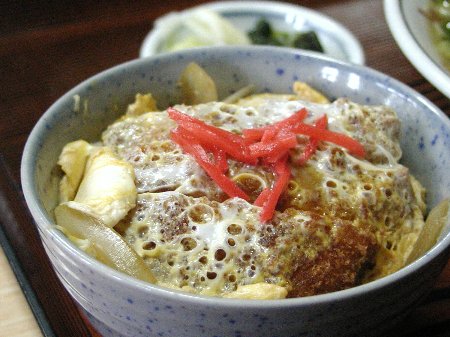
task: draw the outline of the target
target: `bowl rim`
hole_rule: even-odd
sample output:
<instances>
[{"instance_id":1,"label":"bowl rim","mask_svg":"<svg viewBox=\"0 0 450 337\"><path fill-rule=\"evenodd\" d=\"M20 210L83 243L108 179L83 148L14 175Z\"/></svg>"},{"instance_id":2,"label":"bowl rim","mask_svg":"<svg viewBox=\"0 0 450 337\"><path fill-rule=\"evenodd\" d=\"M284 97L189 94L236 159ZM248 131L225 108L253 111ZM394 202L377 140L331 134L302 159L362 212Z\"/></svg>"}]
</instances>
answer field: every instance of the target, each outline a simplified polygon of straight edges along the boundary
<instances>
[{"instance_id":1,"label":"bowl rim","mask_svg":"<svg viewBox=\"0 0 450 337\"><path fill-rule=\"evenodd\" d=\"M258 14L263 13L273 13L283 15L287 15L291 13L299 13L300 16L305 17L307 21L313 22L320 26L326 27L325 31L335 32L335 35L339 36L344 45L347 61L357 64L365 64L365 56L364 51L360 42L357 38L346 26L329 16L313 9L295 4L278 1L259 1L256 7L254 1L216 1L197 5L183 10L178 13L186 13L200 8L209 9L224 14L238 10L253 11ZM139 57L143 58L162 53L157 51L158 47L170 31L158 26L158 21L156 21L152 29L148 32L141 45L139 52ZM166 17L169 13L158 18L157 20ZM347 55L348 51L350 55Z\"/></svg>"},{"instance_id":2,"label":"bowl rim","mask_svg":"<svg viewBox=\"0 0 450 337\"><path fill-rule=\"evenodd\" d=\"M426 107L432 113L439 117L448 130L450 130L450 119L435 105L425 97L405 84L389 76L369 67L336 60L325 56L290 48L267 46L222 46L191 49L167 54L159 54L151 57L135 59L115 66L105 70L81 82L55 101L39 119L29 135L23 151L20 171L22 188L25 200L42 240L42 235L49 235L52 240L82 264L99 272L102 277L113 279L125 287L136 288L140 291L173 299L198 302L200 304L234 308L272 308L299 307L343 301L347 299L365 295L370 292L375 292L388 285L392 284L422 268L429 262L448 251L450 247L450 232L446 235L423 256L410 264L395 272L377 280L351 288L324 294L295 298L290 298L274 300L258 300L230 299L187 293L179 290L166 288L136 279L103 264L77 247L57 228L39 200L39 196L34 181L34 176L36 165L34 159L39 148L39 137L47 129L45 123L47 118L56 113L58 107L78 92L89 83L114 74L128 67L138 66L142 63L158 62L161 58L172 58L176 61L179 55L187 54L198 55L210 51L218 53L235 52L252 52L256 50L278 54L289 55L299 55L318 59L338 65L350 70L367 73L378 79L389 78L389 83L412 97Z\"/></svg>"},{"instance_id":3,"label":"bowl rim","mask_svg":"<svg viewBox=\"0 0 450 337\"><path fill-rule=\"evenodd\" d=\"M410 27L405 17L404 6L411 5L413 2L400 0L384 0L384 12L386 20L392 35L403 53L411 63L420 73L424 77L435 87L450 99L450 78L449 71L445 70L444 66L430 56L422 46L420 42L412 32Z\"/></svg>"}]
</instances>

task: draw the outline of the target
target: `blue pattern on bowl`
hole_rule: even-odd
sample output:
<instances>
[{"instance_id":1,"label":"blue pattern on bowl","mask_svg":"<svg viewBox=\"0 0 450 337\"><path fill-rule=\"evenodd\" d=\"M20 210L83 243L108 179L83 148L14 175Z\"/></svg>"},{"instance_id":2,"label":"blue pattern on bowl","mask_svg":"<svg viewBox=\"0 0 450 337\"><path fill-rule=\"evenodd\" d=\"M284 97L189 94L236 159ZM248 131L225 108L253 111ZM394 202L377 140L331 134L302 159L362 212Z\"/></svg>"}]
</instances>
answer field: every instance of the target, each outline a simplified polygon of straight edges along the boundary
<instances>
[{"instance_id":1,"label":"blue pattern on bowl","mask_svg":"<svg viewBox=\"0 0 450 337\"><path fill-rule=\"evenodd\" d=\"M106 71L80 84L55 103L40 119L29 138L24 153L22 169L22 181L26 199L39 230L45 248L60 280L80 306L88 313L95 327L106 336L180 336L205 337L256 336L260 337L305 336L366 336L380 334L403 317L428 291L447 260L450 242L449 225L445 230L441 242L422 258L393 275L365 285L334 293L304 298L272 301L250 301L210 298L164 289L130 278L99 263L78 249L60 232L54 228L52 210L56 203L58 176L54 175L57 158L65 143L81 138L91 141L97 140L102 129L118 117L137 92L152 92L161 106L167 106L180 100L175 84L181 71L188 62L195 61L202 65L217 82L219 91L223 97L247 84L256 84L259 89L275 92L290 92L293 79L304 80L331 97L346 96L359 103L386 104L394 108L402 121L404 162L429 191L427 198L429 206L433 206L440 200L450 195L450 177L448 173L450 120L425 98L396 80L368 68L337 62L327 58L284 48L266 47L223 48L199 49L133 61ZM79 97L77 106L75 97Z\"/></svg>"}]
</instances>

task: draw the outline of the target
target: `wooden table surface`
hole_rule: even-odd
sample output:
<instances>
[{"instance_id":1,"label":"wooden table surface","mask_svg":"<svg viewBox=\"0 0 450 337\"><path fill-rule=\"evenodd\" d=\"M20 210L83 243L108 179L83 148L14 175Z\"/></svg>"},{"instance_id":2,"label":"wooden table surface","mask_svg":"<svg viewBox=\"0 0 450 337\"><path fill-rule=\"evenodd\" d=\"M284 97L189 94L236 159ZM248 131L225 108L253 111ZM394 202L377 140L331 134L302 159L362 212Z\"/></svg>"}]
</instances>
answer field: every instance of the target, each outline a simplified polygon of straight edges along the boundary
<instances>
[{"instance_id":1,"label":"wooden table surface","mask_svg":"<svg viewBox=\"0 0 450 337\"><path fill-rule=\"evenodd\" d=\"M202 2L185 0L105 1L87 1L24 1L0 2L0 183L0 232L3 236L2 245L17 277L16 287L21 287L27 299L39 325L46 336L86 337L96 335L56 277L45 254L22 195L20 183L20 163L22 151L28 135L37 120L55 100L81 81L107 68L138 57L140 45L156 18L172 10L180 10ZM402 81L426 96L450 116L450 101L418 73L403 55L393 39L384 18L381 0L304 0L295 3L321 11L341 22L355 34L364 48L367 65ZM447 265L431 294L405 321L392 335L396 336L450 336L450 265ZM0 337L22 336L21 332L2 331L7 317L0 317ZM17 301L9 303L7 297L0 297L1 312Z\"/></svg>"}]
</instances>

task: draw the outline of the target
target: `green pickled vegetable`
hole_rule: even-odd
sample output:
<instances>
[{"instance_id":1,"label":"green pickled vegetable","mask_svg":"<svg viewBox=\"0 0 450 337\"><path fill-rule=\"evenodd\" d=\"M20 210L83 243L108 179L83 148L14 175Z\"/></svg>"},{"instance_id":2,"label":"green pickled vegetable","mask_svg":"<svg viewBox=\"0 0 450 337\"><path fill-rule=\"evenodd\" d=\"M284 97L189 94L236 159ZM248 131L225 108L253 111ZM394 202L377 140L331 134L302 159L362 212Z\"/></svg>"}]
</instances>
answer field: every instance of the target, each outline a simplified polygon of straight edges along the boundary
<instances>
[{"instance_id":1,"label":"green pickled vegetable","mask_svg":"<svg viewBox=\"0 0 450 337\"><path fill-rule=\"evenodd\" d=\"M323 49L318 38L317 34L313 31L309 31L301 34L298 34L296 38L293 43L293 44L295 48L311 50L321 52L323 52Z\"/></svg>"},{"instance_id":2,"label":"green pickled vegetable","mask_svg":"<svg viewBox=\"0 0 450 337\"><path fill-rule=\"evenodd\" d=\"M248 36L253 44L262 45L269 45L290 47L315 51L320 52L324 52L323 48L317 35L314 31L310 31L298 33L290 33L274 30L270 23L265 19L260 19L252 30L248 32Z\"/></svg>"},{"instance_id":3,"label":"green pickled vegetable","mask_svg":"<svg viewBox=\"0 0 450 337\"><path fill-rule=\"evenodd\" d=\"M248 35L251 40L253 44L270 45L274 44L272 40L272 28L266 20L262 19L257 22L257 23L253 30L248 33Z\"/></svg>"}]
</instances>

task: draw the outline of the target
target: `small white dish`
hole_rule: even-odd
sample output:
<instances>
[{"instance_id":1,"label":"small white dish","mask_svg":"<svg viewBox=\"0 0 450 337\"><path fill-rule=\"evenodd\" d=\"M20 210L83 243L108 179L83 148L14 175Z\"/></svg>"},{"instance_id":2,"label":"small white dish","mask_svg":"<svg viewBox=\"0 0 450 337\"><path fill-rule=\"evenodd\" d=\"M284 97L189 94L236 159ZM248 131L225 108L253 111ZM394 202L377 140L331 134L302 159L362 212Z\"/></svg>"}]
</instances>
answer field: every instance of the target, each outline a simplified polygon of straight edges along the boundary
<instances>
[{"instance_id":1,"label":"small white dish","mask_svg":"<svg viewBox=\"0 0 450 337\"><path fill-rule=\"evenodd\" d=\"M327 56L343 61L359 64L364 64L365 58L361 45L354 35L345 27L331 18L311 9L281 2L263 1L257 3L250 1L225 1L208 3L187 9L181 13L198 9L206 9L214 11L228 20L236 27L244 32L250 31L255 25L259 19L264 18L277 30L291 33L312 30L316 32ZM166 38L171 34L176 27L166 25L164 18L173 13L169 13L156 21L154 27L145 38L140 50L140 57L146 57L161 53L161 47Z\"/></svg>"},{"instance_id":2,"label":"small white dish","mask_svg":"<svg viewBox=\"0 0 450 337\"><path fill-rule=\"evenodd\" d=\"M446 70L441 61L428 33L427 20L420 12L419 9L424 9L427 3L422 0L384 0L384 11L387 22L393 36L400 48L404 54L418 71L432 84L445 95L450 98L450 72Z\"/></svg>"}]
</instances>

